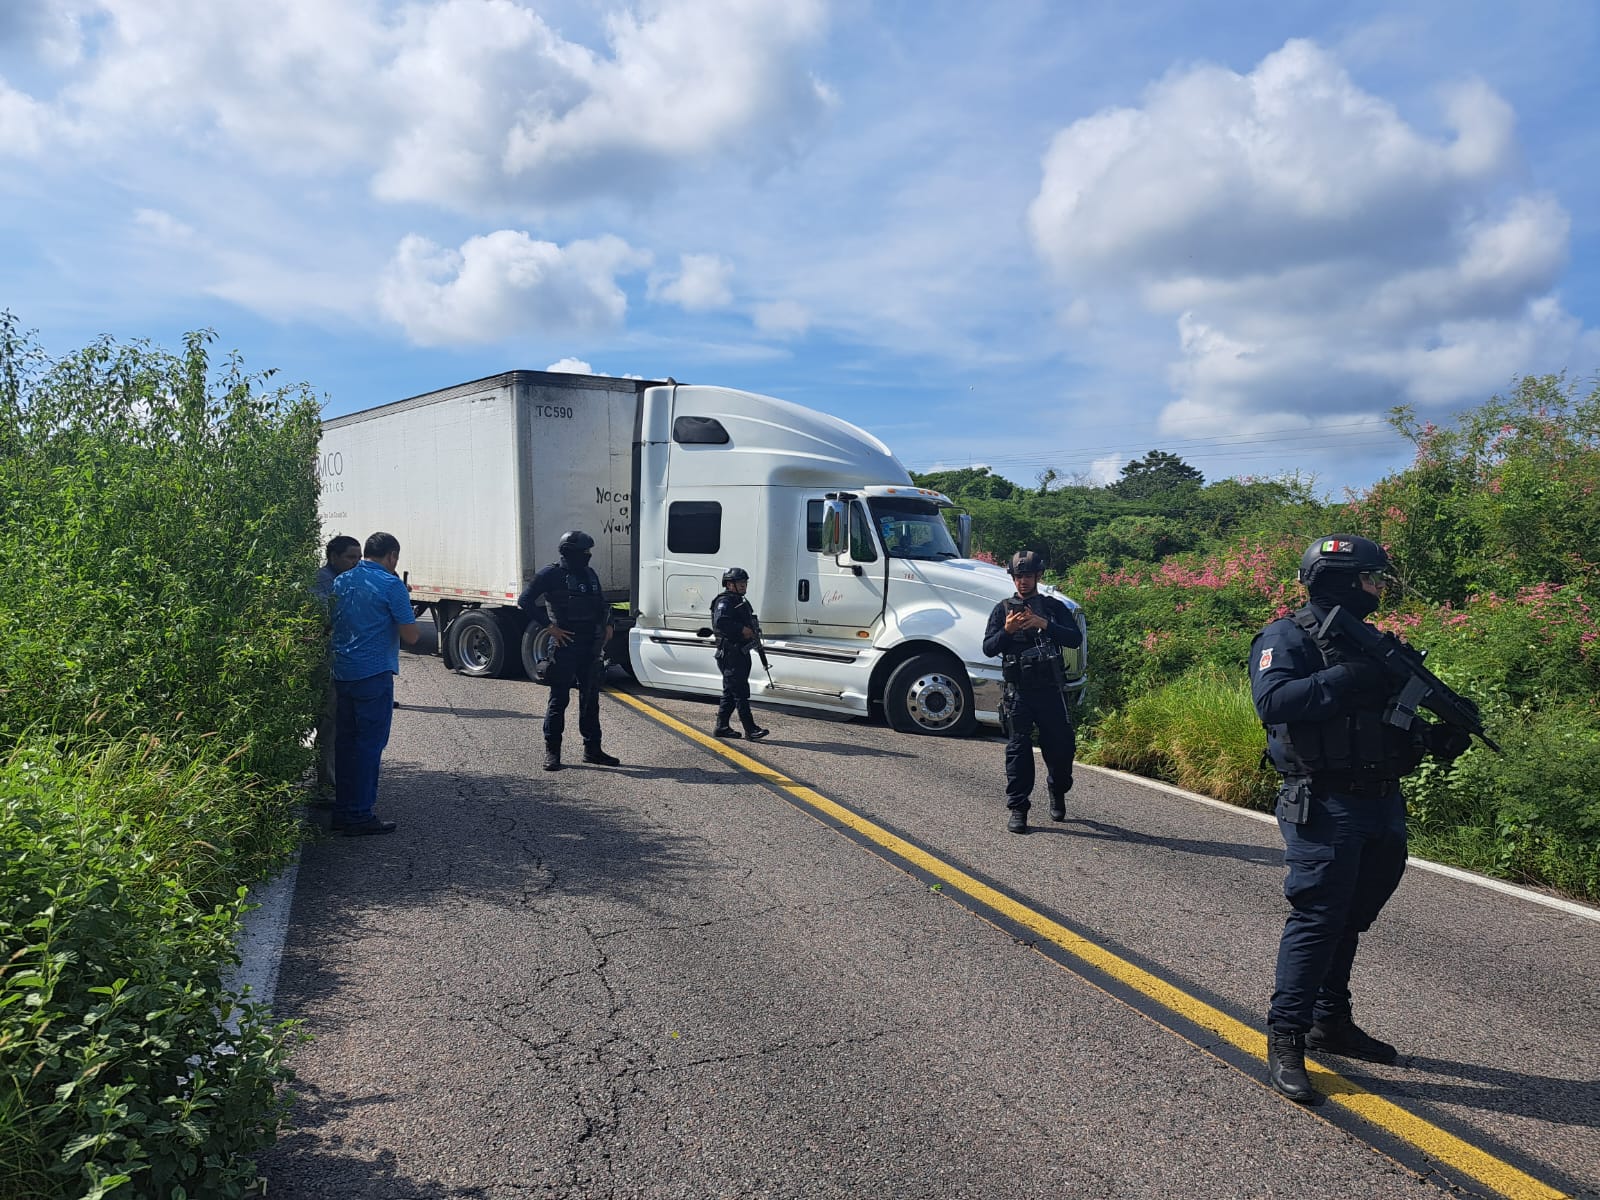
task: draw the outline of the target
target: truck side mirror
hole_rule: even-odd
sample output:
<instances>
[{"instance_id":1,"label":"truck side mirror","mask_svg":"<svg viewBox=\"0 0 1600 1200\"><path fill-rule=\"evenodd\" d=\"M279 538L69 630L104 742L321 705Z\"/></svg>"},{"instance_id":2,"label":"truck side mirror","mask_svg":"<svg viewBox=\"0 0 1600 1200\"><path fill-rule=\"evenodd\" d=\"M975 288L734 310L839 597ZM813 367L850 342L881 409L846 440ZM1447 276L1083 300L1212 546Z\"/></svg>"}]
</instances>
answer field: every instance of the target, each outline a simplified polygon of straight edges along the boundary
<instances>
[{"instance_id":1,"label":"truck side mirror","mask_svg":"<svg viewBox=\"0 0 1600 1200\"><path fill-rule=\"evenodd\" d=\"M968 513L960 513L957 518L958 532L958 548L960 557L964 559L971 557L972 526L972 516Z\"/></svg>"},{"instance_id":2,"label":"truck side mirror","mask_svg":"<svg viewBox=\"0 0 1600 1200\"><path fill-rule=\"evenodd\" d=\"M825 555L837 557L848 552L849 546L848 524L849 516L848 502L837 499L828 499L823 502L823 510L820 552Z\"/></svg>"}]
</instances>

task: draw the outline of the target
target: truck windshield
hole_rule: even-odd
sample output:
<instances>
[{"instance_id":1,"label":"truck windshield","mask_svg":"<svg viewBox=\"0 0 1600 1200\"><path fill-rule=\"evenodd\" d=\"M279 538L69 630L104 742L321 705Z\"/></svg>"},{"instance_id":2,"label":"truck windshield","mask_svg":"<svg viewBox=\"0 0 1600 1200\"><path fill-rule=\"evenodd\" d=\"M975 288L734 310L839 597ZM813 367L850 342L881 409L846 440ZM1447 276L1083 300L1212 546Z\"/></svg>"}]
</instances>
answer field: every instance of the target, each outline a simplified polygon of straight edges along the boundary
<instances>
[{"instance_id":1,"label":"truck windshield","mask_svg":"<svg viewBox=\"0 0 1600 1200\"><path fill-rule=\"evenodd\" d=\"M871 498L869 502L872 515L887 553L892 558L934 560L960 557L938 505L929 501L907 498Z\"/></svg>"}]
</instances>

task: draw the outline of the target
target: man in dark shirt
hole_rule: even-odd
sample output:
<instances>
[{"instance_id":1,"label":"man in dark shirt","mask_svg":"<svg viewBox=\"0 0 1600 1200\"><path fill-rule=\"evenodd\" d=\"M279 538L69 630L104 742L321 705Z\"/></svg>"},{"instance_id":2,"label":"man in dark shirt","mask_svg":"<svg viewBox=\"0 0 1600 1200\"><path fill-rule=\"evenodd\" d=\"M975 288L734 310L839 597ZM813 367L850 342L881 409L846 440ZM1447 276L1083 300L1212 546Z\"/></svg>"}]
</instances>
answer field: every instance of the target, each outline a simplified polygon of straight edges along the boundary
<instances>
[{"instance_id":1,"label":"man in dark shirt","mask_svg":"<svg viewBox=\"0 0 1600 1200\"><path fill-rule=\"evenodd\" d=\"M558 544L559 560L541 569L518 598L518 606L538 624L549 627L554 648L545 677L550 692L543 727L546 751L543 769L551 772L563 769L560 756L566 710L574 687L579 693L578 724L584 745L583 762L616 767L621 760L603 751L598 699L602 666L601 655L614 630L598 575L589 564L595 540L584 532L575 530L565 533Z\"/></svg>"},{"instance_id":2,"label":"man in dark shirt","mask_svg":"<svg viewBox=\"0 0 1600 1200\"><path fill-rule=\"evenodd\" d=\"M316 732L318 755L317 775L320 795L317 805L322 807L331 806L336 778L336 721L337 701L331 669ZM333 585L338 576L356 565L361 560L361 544L356 538L346 535L337 535L325 545L325 562L317 571L312 591L320 603L331 630Z\"/></svg>"},{"instance_id":3,"label":"man in dark shirt","mask_svg":"<svg viewBox=\"0 0 1600 1200\"><path fill-rule=\"evenodd\" d=\"M717 648L716 657L723 683L722 698L718 709L714 736L736 740L742 735L731 727L730 720L736 708L744 728L744 737L754 741L767 737L770 731L757 725L749 704L750 690L751 656L759 638L759 622L746 595L749 584L749 573L742 568L734 567L725 571L722 577L724 591L712 601L711 612Z\"/></svg>"},{"instance_id":4,"label":"man in dark shirt","mask_svg":"<svg viewBox=\"0 0 1600 1200\"><path fill-rule=\"evenodd\" d=\"M1385 718L1392 698L1399 689L1382 663L1327 637L1325 624L1335 607L1360 620L1376 611L1388 558L1381 546L1363 537L1335 535L1315 541L1304 554L1299 577L1309 593L1307 606L1266 626L1251 645L1250 666L1253 702L1267 733L1269 755L1283 779L1275 810L1285 846L1285 896L1292 907L1281 938L1267 1025L1269 1080L1278 1091L1301 1104L1320 1103L1303 1066L1305 1048L1378 1063L1396 1062L1397 1048L1366 1033L1353 1020L1350 978L1360 936L1370 927L1400 882L1407 860L1406 812L1399 782L1429 753L1449 763L1467 748L1469 737L1457 729L1421 720L1398 725Z\"/></svg>"},{"instance_id":5,"label":"man in dark shirt","mask_svg":"<svg viewBox=\"0 0 1600 1200\"><path fill-rule=\"evenodd\" d=\"M1002 658L1005 691L1000 715L1009 738L1006 753L1008 831L1019 834L1028 833L1027 817L1035 780L1032 734L1038 728L1040 749L1046 763L1050 813L1054 821L1065 821L1065 792L1071 789L1075 736L1065 690L1061 649L1081 646L1082 630L1075 615L1063 601L1037 591L1044 564L1039 552L1024 549L1014 555L1008 568L1017 588L1015 595L997 604L990 615L983 643L984 655Z\"/></svg>"}]
</instances>

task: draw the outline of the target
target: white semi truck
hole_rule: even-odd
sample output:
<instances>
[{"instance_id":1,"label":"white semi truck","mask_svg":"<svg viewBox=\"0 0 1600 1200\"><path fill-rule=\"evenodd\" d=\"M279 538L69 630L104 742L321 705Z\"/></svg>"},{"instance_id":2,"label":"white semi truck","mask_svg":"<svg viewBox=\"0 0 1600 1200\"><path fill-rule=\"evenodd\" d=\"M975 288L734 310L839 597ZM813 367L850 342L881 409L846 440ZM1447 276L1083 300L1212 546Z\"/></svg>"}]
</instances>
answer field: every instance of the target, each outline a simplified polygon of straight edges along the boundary
<instances>
[{"instance_id":1,"label":"white semi truck","mask_svg":"<svg viewBox=\"0 0 1600 1200\"><path fill-rule=\"evenodd\" d=\"M703 635L724 568L745 567L771 670L751 673L752 697L848 714L880 712L897 731L961 735L978 723L998 724L1000 663L983 655L981 644L991 607L1014 590L1002 568L967 557L971 521L961 515L959 549L944 519L948 498L916 485L882 441L845 421L782 400L719 387L516 370L324 422L318 463L324 536L391 531L402 543L402 567L416 605L432 608L445 661L468 675L541 674L548 637L514 606L525 581L556 557L557 539L569 528L594 536L593 564L620 619L607 655L649 687L710 695L721 693L712 640ZM1082 686L1083 649L1066 655L1070 686Z\"/></svg>"}]
</instances>

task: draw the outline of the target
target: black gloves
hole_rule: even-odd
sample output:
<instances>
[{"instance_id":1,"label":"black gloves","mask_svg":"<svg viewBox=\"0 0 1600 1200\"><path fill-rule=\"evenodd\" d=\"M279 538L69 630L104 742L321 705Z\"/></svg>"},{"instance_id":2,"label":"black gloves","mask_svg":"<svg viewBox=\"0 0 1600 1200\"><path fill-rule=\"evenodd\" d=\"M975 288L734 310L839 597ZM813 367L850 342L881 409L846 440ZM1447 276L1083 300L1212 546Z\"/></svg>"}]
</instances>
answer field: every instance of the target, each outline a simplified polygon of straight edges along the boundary
<instances>
[{"instance_id":1,"label":"black gloves","mask_svg":"<svg viewBox=\"0 0 1600 1200\"><path fill-rule=\"evenodd\" d=\"M1442 724L1429 724L1423 731L1424 745L1430 754L1448 764L1453 762L1471 746L1471 737L1466 731L1456 727Z\"/></svg>"},{"instance_id":2,"label":"black gloves","mask_svg":"<svg viewBox=\"0 0 1600 1200\"><path fill-rule=\"evenodd\" d=\"M1338 669L1342 671L1344 684L1350 695L1374 699L1385 699L1398 688L1390 672L1380 664L1366 659L1353 659L1340 664Z\"/></svg>"}]
</instances>

